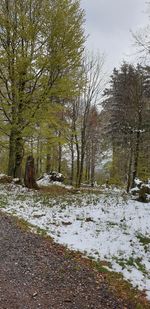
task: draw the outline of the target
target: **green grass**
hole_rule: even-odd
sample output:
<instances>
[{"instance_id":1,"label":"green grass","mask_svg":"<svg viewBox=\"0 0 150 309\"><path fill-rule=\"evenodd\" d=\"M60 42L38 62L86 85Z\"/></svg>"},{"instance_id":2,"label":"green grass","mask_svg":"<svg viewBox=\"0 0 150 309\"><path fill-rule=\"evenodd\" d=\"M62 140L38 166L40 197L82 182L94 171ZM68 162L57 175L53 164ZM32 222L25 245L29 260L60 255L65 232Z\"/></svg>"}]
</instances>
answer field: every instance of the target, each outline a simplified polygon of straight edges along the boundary
<instances>
[{"instance_id":1,"label":"green grass","mask_svg":"<svg viewBox=\"0 0 150 309\"><path fill-rule=\"evenodd\" d=\"M137 258L129 257L129 259L126 259L114 257L113 259L122 267L122 269L128 268L128 266L130 267L134 266L135 267L144 274L148 274L148 273L144 264L142 264L142 258L138 257ZM130 268L127 270L130 271Z\"/></svg>"},{"instance_id":2,"label":"green grass","mask_svg":"<svg viewBox=\"0 0 150 309\"><path fill-rule=\"evenodd\" d=\"M106 265L106 261L105 263L101 262L98 262L94 261L93 264L94 267L98 272L103 273L109 273L109 269L108 271L107 266L110 267L112 266L108 263Z\"/></svg>"},{"instance_id":3,"label":"green grass","mask_svg":"<svg viewBox=\"0 0 150 309\"><path fill-rule=\"evenodd\" d=\"M36 231L38 235L45 236L47 235L47 231L46 230L39 227L36 227Z\"/></svg>"},{"instance_id":4,"label":"green grass","mask_svg":"<svg viewBox=\"0 0 150 309\"><path fill-rule=\"evenodd\" d=\"M140 243L144 245L146 245L150 244L150 237L147 237L141 234L138 234L137 237Z\"/></svg>"},{"instance_id":5,"label":"green grass","mask_svg":"<svg viewBox=\"0 0 150 309\"><path fill-rule=\"evenodd\" d=\"M142 244L146 253L150 250L149 248L150 242L150 237L145 236L141 234L139 234L136 236L140 243L141 244Z\"/></svg>"},{"instance_id":6,"label":"green grass","mask_svg":"<svg viewBox=\"0 0 150 309\"><path fill-rule=\"evenodd\" d=\"M125 280L124 279L122 274L114 272L115 271L109 271L106 267L105 269L105 265L111 268L111 265L108 263L104 261L98 262L92 261L92 264L95 269L99 272L105 275L105 279L108 283L109 287L113 290L116 295L121 297L128 301L131 301L134 306L135 309L149 309L149 303L145 298L145 297L144 293L140 292L135 288L131 285L131 283ZM129 265L131 262L132 261L129 261Z\"/></svg>"}]
</instances>

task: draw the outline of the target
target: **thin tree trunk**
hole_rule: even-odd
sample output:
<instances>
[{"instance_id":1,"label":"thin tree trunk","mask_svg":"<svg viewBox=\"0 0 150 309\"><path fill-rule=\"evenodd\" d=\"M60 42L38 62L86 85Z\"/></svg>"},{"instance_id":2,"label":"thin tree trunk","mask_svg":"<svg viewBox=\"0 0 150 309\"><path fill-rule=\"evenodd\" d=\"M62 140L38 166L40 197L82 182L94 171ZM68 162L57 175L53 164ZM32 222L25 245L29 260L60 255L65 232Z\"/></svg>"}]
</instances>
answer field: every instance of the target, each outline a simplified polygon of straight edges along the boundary
<instances>
[{"instance_id":1,"label":"thin tree trunk","mask_svg":"<svg viewBox=\"0 0 150 309\"><path fill-rule=\"evenodd\" d=\"M86 167L85 178L87 183L89 183L90 179L90 161L87 157L86 162Z\"/></svg>"},{"instance_id":2,"label":"thin tree trunk","mask_svg":"<svg viewBox=\"0 0 150 309\"><path fill-rule=\"evenodd\" d=\"M134 163L133 176L132 183L132 187L134 187L135 183L135 178L137 177L138 165L139 154L140 140L140 133L139 129L136 136L136 140L135 153Z\"/></svg>"},{"instance_id":3,"label":"thin tree trunk","mask_svg":"<svg viewBox=\"0 0 150 309\"><path fill-rule=\"evenodd\" d=\"M91 186L93 187L94 186L95 176L95 151L93 141L92 142L92 147L91 162Z\"/></svg>"},{"instance_id":4,"label":"thin tree trunk","mask_svg":"<svg viewBox=\"0 0 150 309\"><path fill-rule=\"evenodd\" d=\"M79 188L81 185L83 174L84 160L84 156L85 154L83 144L82 146L81 153L80 168L78 180L77 185Z\"/></svg>"},{"instance_id":5,"label":"thin tree trunk","mask_svg":"<svg viewBox=\"0 0 150 309\"><path fill-rule=\"evenodd\" d=\"M81 185L83 174L84 160L85 154L85 125L82 130L81 137L81 153L80 168L79 175L77 185L79 188Z\"/></svg>"},{"instance_id":6,"label":"thin tree trunk","mask_svg":"<svg viewBox=\"0 0 150 309\"><path fill-rule=\"evenodd\" d=\"M131 140L130 149L129 164L128 170L128 174L127 187L127 191L128 193L131 187L132 181L132 170L133 156L133 147L132 142Z\"/></svg>"},{"instance_id":7,"label":"thin tree trunk","mask_svg":"<svg viewBox=\"0 0 150 309\"><path fill-rule=\"evenodd\" d=\"M16 151L15 166L14 176L15 178L19 178L21 181L22 177L22 162L24 154L23 144L23 140L21 136L19 136L21 134L18 134L18 136L16 139Z\"/></svg>"},{"instance_id":8,"label":"thin tree trunk","mask_svg":"<svg viewBox=\"0 0 150 309\"><path fill-rule=\"evenodd\" d=\"M71 171L70 184L73 185L74 179L74 143L73 139L74 141L74 137L72 134L71 141Z\"/></svg>"},{"instance_id":9,"label":"thin tree trunk","mask_svg":"<svg viewBox=\"0 0 150 309\"><path fill-rule=\"evenodd\" d=\"M8 175L14 177L15 165L16 149L16 139L15 132L13 130L12 128L9 141L9 151L8 166Z\"/></svg>"},{"instance_id":10,"label":"thin tree trunk","mask_svg":"<svg viewBox=\"0 0 150 309\"><path fill-rule=\"evenodd\" d=\"M39 159L40 145L40 136L38 136L37 139L37 150L36 163L36 177L40 176L39 175Z\"/></svg>"},{"instance_id":11,"label":"thin tree trunk","mask_svg":"<svg viewBox=\"0 0 150 309\"><path fill-rule=\"evenodd\" d=\"M76 145L77 157L77 164L76 179L76 186L78 186L78 182L80 169L80 151L77 137L75 134L76 141Z\"/></svg>"},{"instance_id":12,"label":"thin tree trunk","mask_svg":"<svg viewBox=\"0 0 150 309\"><path fill-rule=\"evenodd\" d=\"M43 172L42 163L42 147L43 149L42 141L40 141L39 148L39 168L40 176Z\"/></svg>"},{"instance_id":13,"label":"thin tree trunk","mask_svg":"<svg viewBox=\"0 0 150 309\"><path fill-rule=\"evenodd\" d=\"M46 161L46 173L49 174L51 170L51 155L49 154L47 154Z\"/></svg>"},{"instance_id":14,"label":"thin tree trunk","mask_svg":"<svg viewBox=\"0 0 150 309\"><path fill-rule=\"evenodd\" d=\"M62 146L60 142L59 141L58 150L58 172L61 173L61 169L62 165L61 167L62 163ZM61 135L61 131L59 134L59 138Z\"/></svg>"}]
</instances>

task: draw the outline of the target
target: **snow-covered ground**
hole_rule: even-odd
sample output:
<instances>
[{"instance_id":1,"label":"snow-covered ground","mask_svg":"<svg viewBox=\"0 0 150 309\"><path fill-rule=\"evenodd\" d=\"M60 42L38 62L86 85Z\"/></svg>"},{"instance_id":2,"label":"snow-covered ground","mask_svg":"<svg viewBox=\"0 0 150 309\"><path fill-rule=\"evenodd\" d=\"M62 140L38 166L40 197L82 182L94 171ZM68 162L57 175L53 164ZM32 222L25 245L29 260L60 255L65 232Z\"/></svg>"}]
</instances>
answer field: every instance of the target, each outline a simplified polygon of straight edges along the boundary
<instances>
[{"instance_id":1,"label":"snow-covered ground","mask_svg":"<svg viewBox=\"0 0 150 309\"><path fill-rule=\"evenodd\" d=\"M146 291L147 296L150 300L150 203L144 204L130 199L125 193L118 190L110 191L105 191L99 195L95 194L85 193L72 195L68 195L64 197L53 198L46 196L42 196L29 190L24 189L18 186L13 185L9 186L9 191L6 186L0 184L0 206L3 211L13 214L25 219L30 223L44 230L58 242L66 245L70 248L83 252L83 255L93 257L98 260L105 260L110 262L112 269L123 274L124 278L128 279L134 286Z\"/></svg>"}]
</instances>

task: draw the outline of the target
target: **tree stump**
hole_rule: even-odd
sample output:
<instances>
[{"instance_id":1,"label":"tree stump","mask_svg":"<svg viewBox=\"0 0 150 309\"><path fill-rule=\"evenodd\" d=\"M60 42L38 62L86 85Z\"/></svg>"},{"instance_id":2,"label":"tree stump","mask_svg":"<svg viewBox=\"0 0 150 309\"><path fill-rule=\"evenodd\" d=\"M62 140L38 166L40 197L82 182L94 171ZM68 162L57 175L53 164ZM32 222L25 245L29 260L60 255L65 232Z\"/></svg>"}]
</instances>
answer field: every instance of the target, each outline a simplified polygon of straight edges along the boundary
<instances>
[{"instance_id":1,"label":"tree stump","mask_svg":"<svg viewBox=\"0 0 150 309\"><path fill-rule=\"evenodd\" d=\"M38 189L38 186L35 179L35 172L34 159L32 155L28 156L27 158L25 170L25 174L24 181L26 187L32 189Z\"/></svg>"},{"instance_id":2,"label":"tree stump","mask_svg":"<svg viewBox=\"0 0 150 309\"><path fill-rule=\"evenodd\" d=\"M145 203L148 202L148 194L150 194L150 188L148 186L144 185L142 185L139 191L139 196L138 201Z\"/></svg>"}]
</instances>

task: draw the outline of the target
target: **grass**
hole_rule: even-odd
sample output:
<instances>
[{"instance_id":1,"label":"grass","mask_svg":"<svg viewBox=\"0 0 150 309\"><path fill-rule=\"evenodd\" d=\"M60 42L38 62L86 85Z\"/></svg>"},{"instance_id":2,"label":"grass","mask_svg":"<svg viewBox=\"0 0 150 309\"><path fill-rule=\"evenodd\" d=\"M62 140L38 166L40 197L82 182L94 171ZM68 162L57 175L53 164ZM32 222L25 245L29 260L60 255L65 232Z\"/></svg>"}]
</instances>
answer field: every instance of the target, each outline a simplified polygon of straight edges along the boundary
<instances>
[{"instance_id":1,"label":"grass","mask_svg":"<svg viewBox=\"0 0 150 309\"><path fill-rule=\"evenodd\" d=\"M122 268L123 269L128 268L128 266L131 267L134 266L135 267L144 274L148 274L148 273L146 269L145 265L142 264L142 258L136 257L138 258L129 257L129 259L124 259L122 258L120 259L116 257L114 257L114 259ZM130 267L129 269L130 272Z\"/></svg>"},{"instance_id":2,"label":"grass","mask_svg":"<svg viewBox=\"0 0 150 309\"><path fill-rule=\"evenodd\" d=\"M137 237L140 243L144 245L146 245L150 244L150 237L147 237L140 234L138 234Z\"/></svg>"},{"instance_id":3,"label":"grass","mask_svg":"<svg viewBox=\"0 0 150 309\"><path fill-rule=\"evenodd\" d=\"M118 223L112 222L109 221L107 224L107 226L114 227L114 226L118 226Z\"/></svg>"},{"instance_id":4,"label":"grass","mask_svg":"<svg viewBox=\"0 0 150 309\"><path fill-rule=\"evenodd\" d=\"M109 271L107 267L111 267L111 265L107 262L103 261L99 262L95 261L93 262L93 266L98 272L103 273L109 273Z\"/></svg>"},{"instance_id":5,"label":"grass","mask_svg":"<svg viewBox=\"0 0 150 309\"><path fill-rule=\"evenodd\" d=\"M44 229L39 228L41 227L36 227L36 230L37 234L43 236L47 236L47 231Z\"/></svg>"},{"instance_id":6,"label":"grass","mask_svg":"<svg viewBox=\"0 0 150 309\"><path fill-rule=\"evenodd\" d=\"M0 202L0 208L6 208L6 206L7 202L1 199Z\"/></svg>"},{"instance_id":7,"label":"grass","mask_svg":"<svg viewBox=\"0 0 150 309\"><path fill-rule=\"evenodd\" d=\"M108 284L108 285L113 292L117 297L120 297L132 303L133 304L135 309L148 309L150 308L150 304L147 300L144 292L140 292L138 289L134 288L133 287L129 282L124 279L122 274L114 272L115 271L109 271L109 268L111 268L111 264L105 261L97 261L90 259L89 260L85 259L85 263L87 264L103 276ZM81 256L81 263L83 259Z\"/></svg>"},{"instance_id":8,"label":"grass","mask_svg":"<svg viewBox=\"0 0 150 309\"><path fill-rule=\"evenodd\" d=\"M31 224L25 220L17 217L14 217L14 223L21 229L25 231L27 231L35 229L35 227Z\"/></svg>"},{"instance_id":9,"label":"grass","mask_svg":"<svg viewBox=\"0 0 150 309\"><path fill-rule=\"evenodd\" d=\"M142 244L146 253L149 251L150 239L150 237L145 236L141 234L138 234L137 237L138 241L139 239L140 244Z\"/></svg>"},{"instance_id":10,"label":"grass","mask_svg":"<svg viewBox=\"0 0 150 309\"><path fill-rule=\"evenodd\" d=\"M122 275L115 272L109 272L109 271L105 273L105 277L109 285L116 294L120 296L120 297L132 302L134 304L135 308L136 309L146 309L150 308L149 305L148 301L146 300L144 292L143 293L138 291L137 289L133 288L131 284L125 280L124 280Z\"/></svg>"},{"instance_id":11,"label":"grass","mask_svg":"<svg viewBox=\"0 0 150 309\"><path fill-rule=\"evenodd\" d=\"M53 185L49 187L44 187L44 186L40 188L39 193L48 195L50 198L50 196L53 197L62 196L70 194L74 194L78 192L77 191L76 189L68 189L64 187L56 185Z\"/></svg>"}]
</instances>

